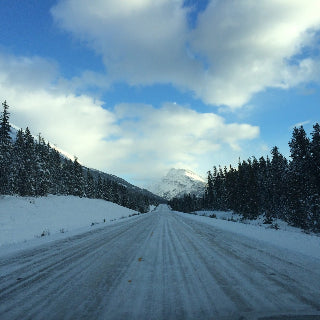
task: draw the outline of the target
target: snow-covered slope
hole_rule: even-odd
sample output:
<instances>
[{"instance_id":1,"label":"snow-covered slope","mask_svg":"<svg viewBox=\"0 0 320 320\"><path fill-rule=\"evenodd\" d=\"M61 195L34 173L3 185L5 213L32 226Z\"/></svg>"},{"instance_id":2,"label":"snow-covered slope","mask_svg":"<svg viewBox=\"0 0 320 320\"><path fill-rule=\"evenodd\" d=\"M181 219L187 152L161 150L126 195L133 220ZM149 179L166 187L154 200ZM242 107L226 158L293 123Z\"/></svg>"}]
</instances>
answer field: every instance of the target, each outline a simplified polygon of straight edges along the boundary
<instances>
[{"instance_id":1,"label":"snow-covered slope","mask_svg":"<svg viewBox=\"0 0 320 320\"><path fill-rule=\"evenodd\" d=\"M3 245L7 245L37 238L44 238L49 235L51 238L54 234L61 233L65 233L69 235L71 231L77 230L80 228L91 228L91 226L99 224L104 225L111 222L109 220L115 220L137 214L137 212L110 202L98 199L81 198L72 196L58 196L50 195L47 197L26 197L0 196L0 251L3 250ZM87 230L80 230L83 232Z\"/></svg>"},{"instance_id":2,"label":"snow-covered slope","mask_svg":"<svg viewBox=\"0 0 320 320\"><path fill-rule=\"evenodd\" d=\"M160 181L149 187L150 191L168 200L172 199L174 197L179 197L189 193L197 195L201 195L204 191L205 186L206 182L203 178L193 172L189 170L183 169L170 169L166 176L163 177Z\"/></svg>"}]
</instances>

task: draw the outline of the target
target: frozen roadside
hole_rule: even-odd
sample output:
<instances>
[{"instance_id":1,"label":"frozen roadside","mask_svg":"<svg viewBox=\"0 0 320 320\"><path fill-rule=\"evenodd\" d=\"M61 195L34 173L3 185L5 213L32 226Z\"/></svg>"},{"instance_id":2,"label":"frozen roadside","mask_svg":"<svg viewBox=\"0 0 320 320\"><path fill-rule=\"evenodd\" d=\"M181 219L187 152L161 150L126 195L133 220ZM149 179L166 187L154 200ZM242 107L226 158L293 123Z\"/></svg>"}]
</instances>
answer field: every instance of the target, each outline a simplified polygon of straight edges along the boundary
<instances>
[{"instance_id":1,"label":"frozen roadside","mask_svg":"<svg viewBox=\"0 0 320 320\"><path fill-rule=\"evenodd\" d=\"M138 214L137 212L110 202L98 199L81 198L72 196L58 196L50 195L46 197L25 197L1 196L0 201L0 255L6 254L10 252L24 249L92 230L94 228L99 228L106 225Z\"/></svg>"},{"instance_id":2,"label":"frozen roadside","mask_svg":"<svg viewBox=\"0 0 320 320\"><path fill-rule=\"evenodd\" d=\"M294 228L286 230L267 229L258 225L245 224L243 223L212 218L178 212L175 213L184 217L204 223L213 226L222 230L227 231L248 237L256 241L262 241L279 247L280 248L286 249L310 256L314 258L320 259L320 236L312 234L306 234L301 232L297 232Z\"/></svg>"}]
</instances>

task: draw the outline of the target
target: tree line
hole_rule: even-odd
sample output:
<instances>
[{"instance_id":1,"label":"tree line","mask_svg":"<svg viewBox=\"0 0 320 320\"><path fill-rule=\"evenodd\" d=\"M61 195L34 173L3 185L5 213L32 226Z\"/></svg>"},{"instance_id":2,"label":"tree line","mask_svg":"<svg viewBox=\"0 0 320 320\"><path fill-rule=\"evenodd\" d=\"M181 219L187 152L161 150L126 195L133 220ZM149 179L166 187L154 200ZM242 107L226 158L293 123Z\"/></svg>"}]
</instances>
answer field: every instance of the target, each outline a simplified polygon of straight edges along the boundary
<instances>
[{"instance_id":1,"label":"tree line","mask_svg":"<svg viewBox=\"0 0 320 320\"><path fill-rule=\"evenodd\" d=\"M320 232L320 125L316 123L309 137L302 126L293 128L292 138L289 142L290 152L290 160L286 159L279 151L277 145L271 149L271 156L256 158L252 157L245 161L239 161L237 167L213 167L213 170L208 172L208 179L204 194L201 198L188 194L181 198L172 199L170 205L175 211L192 212L198 210L217 210L232 211L241 215L245 219L254 219L263 214L266 223L271 223L275 219L279 218L294 226L316 232Z\"/></svg>"},{"instance_id":2,"label":"tree line","mask_svg":"<svg viewBox=\"0 0 320 320\"><path fill-rule=\"evenodd\" d=\"M11 127L9 121L9 107L5 101L2 105L4 109L0 115L0 194L5 195L34 196L45 196L49 194L60 195L70 195L107 200L140 212L144 212L148 211L150 204L158 204L159 200L156 196L152 196L127 187L110 179L102 178L100 174L93 174L92 170L86 168L79 163L77 158L72 160L63 156L40 136L36 139L32 136L28 127L24 130L20 129L14 138L11 132Z\"/></svg>"}]
</instances>

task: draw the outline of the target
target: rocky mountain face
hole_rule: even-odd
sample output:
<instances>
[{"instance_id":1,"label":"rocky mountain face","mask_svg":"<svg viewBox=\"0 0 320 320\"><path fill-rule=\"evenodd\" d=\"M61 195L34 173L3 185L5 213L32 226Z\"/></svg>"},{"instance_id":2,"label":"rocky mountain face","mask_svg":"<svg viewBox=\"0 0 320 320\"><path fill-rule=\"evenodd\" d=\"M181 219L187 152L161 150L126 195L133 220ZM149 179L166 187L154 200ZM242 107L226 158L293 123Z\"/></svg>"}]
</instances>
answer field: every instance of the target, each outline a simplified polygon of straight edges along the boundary
<instances>
[{"instance_id":1,"label":"rocky mountain face","mask_svg":"<svg viewBox=\"0 0 320 320\"><path fill-rule=\"evenodd\" d=\"M204 191L206 183L205 179L204 179L195 173L189 170L183 169L171 169L161 180L148 188L151 192L164 198L168 200L173 198L182 196L186 193L194 194L197 196L201 196Z\"/></svg>"}]
</instances>

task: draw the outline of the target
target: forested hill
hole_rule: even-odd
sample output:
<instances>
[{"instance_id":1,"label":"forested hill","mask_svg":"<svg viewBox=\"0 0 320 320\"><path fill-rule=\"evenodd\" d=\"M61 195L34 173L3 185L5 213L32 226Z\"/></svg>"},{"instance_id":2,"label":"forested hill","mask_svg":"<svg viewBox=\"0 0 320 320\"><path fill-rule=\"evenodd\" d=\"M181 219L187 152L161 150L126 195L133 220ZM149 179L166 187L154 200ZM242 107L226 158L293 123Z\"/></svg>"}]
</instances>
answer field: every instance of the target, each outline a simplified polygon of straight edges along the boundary
<instances>
[{"instance_id":1,"label":"forested hill","mask_svg":"<svg viewBox=\"0 0 320 320\"><path fill-rule=\"evenodd\" d=\"M113 202L131 209L143 212L147 211L150 204L155 205L166 201L146 190L137 187L118 177L82 166L76 158L72 160L64 156L45 142L44 138L39 135L37 139L32 136L29 128L19 130L14 134L9 122L9 108L6 102L2 104L3 110L0 116L0 194L27 196L44 196L48 194L65 195L72 195L83 197L102 199Z\"/></svg>"},{"instance_id":2,"label":"forested hill","mask_svg":"<svg viewBox=\"0 0 320 320\"><path fill-rule=\"evenodd\" d=\"M289 142L290 152L290 160L286 159L279 151L278 147L274 147L271 151L271 157L250 158L246 161L239 161L238 167L214 167L212 171L208 171L208 181L205 192L202 198L197 198L188 194L179 199L173 199L170 203L171 207L178 211L190 212L201 209L231 211L242 215L244 219L255 219L260 215L264 215L266 223L270 223L275 219L281 219L296 227L311 231L320 232L320 125L316 123L309 137L302 126L293 129L292 138Z\"/></svg>"},{"instance_id":3,"label":"forested hill","mask_svg":"<svg viewBox=\"0 0 320 320\"><path fill-rule=\"evenodd\" d=\"M156 203L166 203L167 201L163 198L159 196L154 194L148 190L143 188L138 187L119 177L115 175L100 171L96 169L88 168L84 166L82 167L86 170L89 169L94 179L94 180L98 180L99 175L102 180L108 180L116 183L121 186L123 186L135 193L140 193L148 197L156 200Z\"/></svg>"}]
</instances>

